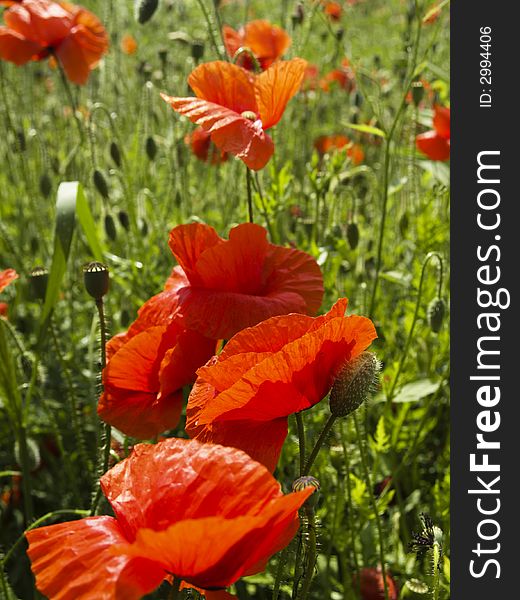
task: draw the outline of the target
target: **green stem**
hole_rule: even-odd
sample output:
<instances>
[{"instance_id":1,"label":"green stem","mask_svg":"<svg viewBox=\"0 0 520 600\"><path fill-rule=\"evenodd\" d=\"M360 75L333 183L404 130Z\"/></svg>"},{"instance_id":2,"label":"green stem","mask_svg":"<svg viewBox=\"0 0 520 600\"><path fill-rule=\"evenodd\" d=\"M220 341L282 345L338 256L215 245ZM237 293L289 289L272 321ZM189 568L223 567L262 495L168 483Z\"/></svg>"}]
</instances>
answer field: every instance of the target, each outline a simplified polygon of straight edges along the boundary
<instances>
[{"instance_id":1,"label":"green stem","mask_svg":"<svg viewBox=\"0 0 520 600\"><path fill-rule=\"evenodd\" d=\"M303 471L302 475L308 475L320 450L328 435L335 422L337 417L330 415L325 425L308 458Z\"/></svg>"},{"instance_id":2,"label":"green stem","mask_svg":"<svg viewBox=\"0 0 520 600\"><path fill-rule=\"evenodd\" d=\"M305 459L306 449L306 445L304 425L302 413L300 412L295 414L298 435L299 445L299 477L303 476L304 472Z\"/></svg>"},{"instance_id":3,"label":"green stem","mask_svg":"<svg viewBox=\"0 0 520 600\"><path fill-rule=\"evenodd\" d=\"M82 125L78 117L77 112L77 104L72 92L70 85L68 81L61 62L54 52L52 53L57 63L61 81L68 99L71 105L72 110L74 119L77 127L80 138L80 142L83 142L84 138L84 133Z\"/></svg>"},{"instance_id":4,"label":"green stem","mask_svg":"<svg viewBox=\"0 0 520 600\"><path fill-rule=\"evenodd\" d=\"M317 557L317 545L316 522L314 509L306 506L305 511L307 519L307 531L308 535L307 558L305 569L304 579L302 585L301 590L297 597L298 600L306 600L309 594L314 574Z\"/></svg>"},{"instance_id":5,"label":"green stem","mask_svg":"<svg viewBox=\"0 0 520 600\"><path fill-rule=\"evenodd\" d=\"M252 180L250 168L246 167L246 176L247 196L248 216L250 224L254 222L253 215L252 189Z\"/></svg>"},{"instance_id":6,"label":"green stem","mask_svg":"<svg viewBox=\"0 0 520 600\"><path fill-rule=\"evenodd\" d=\"M288 551L288 547L285 547L279 554L277 569L274 583L273 587L272 600L278 600L280 591L280 587L283 576L284 568L287 561Z\"/></svg>"},{"instance_id":7,"label":"green stem","mask_svg":"<svg viewBox=\"0 0 520 600\"><path fill-rule=\"evenodd\" d=\"M90 514L93 515L97 513L99 502L101 498L101 489L99 481L103 474L107 471L110 457L111 439L111 426L106 422L102 427L100 438L100 453L99 451L96 473L96 486L91 505ZM106 324L104 312L103 298L96 300L96 304L98 311L101 335L101 367L103 371L106 366Z\"/></svg>"},{"instance_id":8,"label":"green stem","mask_svg":"<svg viewBox=\"0 0 520 600\"><path fill-rule=\"evenodd\" d=\"M359 448L364 475L370 501L374 515L379 541L379 558L381 565L381 572L383 580L385 600L389 600L388 584L386 578L385 555L383 532L375 498L372 492L373 488L368 467L364 444L362 438L356 413L354 411L353 416L357 440Z\"/></svg>"},{"instance_id":9,"label":"green stem","mask_svg":"<svg viewBox=\"0 0 520 600\"><path fill-rule=\"evenodd\" d=\"M406 340L405 347L398 365L397 371L393 381L386 402L391 403L404 365L407 358L414 332L417 320L421 302L424 279L427 266L431 259L436 258L440 265L439 288L438 286L439 294L440 295L442 287L443 271L443 262L441 256L436 252L429 252L425 258L422 266L419 286L412 323Z\"/></svg>"},{"instance_id":10,"label":"green stem","mask_svg":"<svg viewBox=\"0 0 520 600\"><path fill-rule=\"evenodd\" d=\"M385 230L389 196L388 192L390 172L391 146L396 129L402 114L406 107L406 100L411 83L412 83L417 62L422 26L422 21L419 14L417 0L415 0L416 13L418 20L416 37L414 45L414 52L411 64L411 74L407 85L405 85L405 90L397 112L385 140L385 149L383 173L382 192L383 197L382 204L382 213L378 239L375 277L371 295L370 308L368 314L372 318L374 312L382 262L382 253Z\"/></svg>"},{"instance_id":11,"label":"green stem","mask_svg":"<svg viewBox=\"0 0 520 600\"><path fill-rule=\"evenodd\" d=\"M205 5L204 0L196 0L202 12L207 25L208 30L213 47L217 55L220 60L225 60L225 56L223 56L219 47L214 33L214 29L213 24L211 20L210 15Z\"/></svg>"},{"instance_id":12,"label":"green stem","mask_svg":"<svg viewBox=\"0 0 520 600\"><path fill-rule=\"evenodd\" d=\"M258 175L258 172L255 172L253 182L260 199L262 207L262 211L272 243L278 243L278 238L275 232L270 221L268 213Z\"/></svg>"}]
</instances>

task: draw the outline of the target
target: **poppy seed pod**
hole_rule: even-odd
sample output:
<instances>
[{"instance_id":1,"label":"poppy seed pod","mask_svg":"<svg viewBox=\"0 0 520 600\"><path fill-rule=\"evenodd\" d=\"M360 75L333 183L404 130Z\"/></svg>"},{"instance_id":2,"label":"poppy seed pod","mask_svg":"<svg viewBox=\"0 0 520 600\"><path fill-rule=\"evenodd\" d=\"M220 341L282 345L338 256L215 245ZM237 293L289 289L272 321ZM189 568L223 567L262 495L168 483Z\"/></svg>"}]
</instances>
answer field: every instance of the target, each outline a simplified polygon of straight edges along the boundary
<instances>
[{"instance_id":1,"label":"poppy seed pod","mask_svg":"<svg viewBox=\"0 0 520 600\"><path fill-rule=\"evenodd\" d=\"M86 291L97 301L101 300L108 291L109 287L109 272L108 267L101 263L93 261L88 263L83 267L84 283Z\"/></svg>"},{"instance_id":2,"label":"poppy seed pod","mask_svg":"<svg viewBox=\"0 0 520 600\"><path fill-rule=\"evenodd\" d=\"M101 170L95 169L93 173L93 182L97 190L104 199L108 199L109 195L109 191L107 182L105 176Z\"/></svg>"},{"instance_id":3,"label":"poppy seed pod","mask_svg":"<svg viewBox=\"0 0 520 600\"><path fill-rule=\"evenodd\" d=\"M302 476L295 480L292 485L292 492L300 492L307 488L312 487L314 488L315 492L308 498L304 504L304 506L310 509L314 509L317 504L319 496L320 484L318 480L314 477L309 475L307 476Z\"/></svg>"},{"instance_id":4,"label":"poppy seed pod","mask_svg":"<svg viewBox=\"0 0 520 600\"><path fill-rule=\"evenodd\" d=\"M127 212L121 209L118 213L118 219L121 225L124 229L128 231L130 228L130 223L129 216Z\"/></svg>"},{"instance_id":5,"label":"poppy seed pod","mask_svg":"<svg viewBox=\"0 0 520 600\"><path fill-rule=\"evenodd\" d=\"M192 58L196 61L198 61L203 57L205 48L203 42L199 40L196 40L192 42L191 47L191 52Z\"/></svg>"},{"instance_id":6,"label":"poppy seed pod","mask_svg":"<svg viewBox=\"0 0 520 600\"><path fill-rule=\"evenodd\" d=\"M159 0L135 0L135 17L139 24L144 24L150 20L154 14L158 7Z\"/></svg>"},{"instance_id":7,"label":"poppy seed pod","mask_svg":"<svg viewBox=\"0 0 520 600\"><path fill-rule=\"evenodd\" d=\"M291 17L293 27L295 27L302 24L304 19L304 8L302 3L298 3L295 8L293 13Z\"/></svg>"},{"instance_id":8,"label":"poppy seed pod","mask_svg":"<svg viewBox=\"0 0 520 600\"><path fill-rule=\"evenodd\" d=\"M440 330L445 316L446 308L444 300L439 297L432 300L428 306L427 313L428 321L431 328L434 333L438 333Z\"/></svg>"},{"instance_id":9,"label":"poppy seed pod","mask_svg":"<svg viewBox=\"0 0 520 600\"><path fill-rule=\"evenodd\" d=\"M331 413L336 417L342 417L347 416L356 410L368 397L376 382L380 368L380 362L373 353L365 351L353 359L347 362L339 372L332 387L329 398L329 404Z\"/></svg>"},{"instance_id":10,"label":"poppy seed pod","mask_svg":"<svg viewBox=\"0 0 520 600\"><path fill-rule=\"evenodd\" d=\"M113 217L109 214L107 214L104 219L104 224L106 236L113 241L115 241L117 237L117 232L115 224Z\"/></svg>"},{"instance_id":11,"label":"poppy seed pod","mask_svg":"<svg viewBox=\"0 0 520 600\"><path fill-rule=\"evenodd\" d=\"M44 300L46 293L47 286L49 273L47 269L41 266L37 266L31 271L30 276L30 282L31 292L34 298L40 300Z\"/></svg>"}]
</instances>

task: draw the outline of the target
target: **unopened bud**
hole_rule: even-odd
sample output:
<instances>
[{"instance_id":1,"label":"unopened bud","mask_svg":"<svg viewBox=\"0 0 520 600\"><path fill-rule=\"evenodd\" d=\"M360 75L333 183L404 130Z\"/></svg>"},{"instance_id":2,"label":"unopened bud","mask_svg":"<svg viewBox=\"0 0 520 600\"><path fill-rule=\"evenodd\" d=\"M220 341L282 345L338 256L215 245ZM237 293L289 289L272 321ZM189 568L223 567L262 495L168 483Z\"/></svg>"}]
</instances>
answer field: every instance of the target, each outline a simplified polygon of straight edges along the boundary
<instances>
[{"instance_id":1,"label":"unopened bud","mask_svg":"<svg viewBox=\"0 0 520 600\"><path fill-rule=\"evenodd\" d=\"M151 19L155 12L159 4L159 0L135 0L135 17L139 24L144 24Z\"/></svg>"},{"instance_id":2,"label":"unopened bud","mask_svg":"<svg viewBox=\"0 0 520 600\"><path fill-rule=\"evenodd\" d=\"M146 153L149 159L149 160L153 161L157 153L157 145L153 136L148 136L145 143L145 147Z\"/></svg>"},{"instance_id":3,"label":"unopened bud","mask_svg":"<svg viewBox=\"0 0 520 600\"><path fill-rule=\"evenodd\" d=\"M121 225L124 229L128 231L130 228L130 223L129 216L127 212L123 210L122 210L118 212L118 219Z\"/></svg>"},{"instance_id":4,"label":"unopened bud","mask_svg":"<svg viewBox=\"0 0 520 600\"><path fill-rule=\"evenodd\" d=\"M411 85L412 100L415 106L418 107L424 96L424 87L421 81L414 81Z\"/></svg>"},{"instance_id":5,"label":"unopened bud","mask_svg":"<svg viewBox=\"0 0 520 600\"><path fill-rule=\"evenodd\" d=\"M84 284L87 292L97 301L101 300L108 291L109 287L109 271L107 266L99 262L90 262L83 266Z\"/></svg>"},{"instance_id":6,"label":"unopened bud","mask_svg":"<svg viewBox=\"0 0 520 600\"><path fill-rule=\"evenodd\" d=\"M117 236L117 232L115 224L113 217L109 214L107 214L104 219L104 224L106 236L113 241L115 241Z\"/></svg>"},{"instance_id":7,"label":"unopened bud","mask_svg":"<svg viewBox=\"0 0 520 600\"><path fill-rule=\"evenodd\" d=\"M48 270L41 266L37 266L31 271L30 276L30 284L31 292L34 298L39 300L43 300L45 299L49 275Z\"/></svg>"},{"instance_id":8,"label":"unopened bud","mask_svg":"<svg viewBox=\"0 0 520 600\"><path fill-rule=\"evenodd\" d=\"M52 191L52 182L48 173L43 173L40 178L39 183L39 188L41 193L45 198L49 197Z\"/></svg>"},{"instance_id":9,"label":"unopened bud","mask_svg":"<svg viewBox=\"0 0 520 600\"><path fill-rule=\"evenodd\" d=\"M433 332L438 333L440 330L445 316L446 308L444 300L438 297L432 300L428 306L427 313L428 321L431 328Z\"/></svg>"},{"instance_id":10,"label":"unopened bud","mask_svg":"<svg viewBox=\"0 0 520 600\"><path fill-rule=\"evenodd\" d=\"M352 250L354 250L357 248L359 241L359 229L356 223L352 222L347 225L347 239Z\"/></svg>"},{"instance_id":11,"label":"unopened bud","mask_svg":"<svg viewBox=\"0 0 520 600\"><path fill-rule=\"evenodd\" d=\"M95 169L93 173L93 182L97 190L104 199L108 199L109 195L109 191L107 182L104 173L98 169Z\"/></svg>"},{"instance_id":12,"label":"unopened bud","mask_svg":"<svg viewBox=\"0 0 520 600\"><path fill-rule=\"evenodd\" d=\"M110 155L113 161L117 167L121 167L122 163L121 157L121 153L118 144L114 141L112 141L110 145Z\"/></svg>"},{"instance_id":13,"label":"unopened bud","mask_svg":"<svg viewBox=\"0 0 520 600\"><path fill-rule=\"evenodd\" d=\"M198 61L203 57L205 48L203 42L199 40L196 40L192 42L191 47L191 54L194 60Z\"/></svg>"},{"instance_id":14,"label":"unopened bud","mask_svg":"<svg viewBox=\"0 0 520 600\"><path fill-rule=\"evenodd\" d=\"M374 354L370 352L364 352L351 360L347 361L337 376L332 387L329 398L329 404L331 413L336 417L341 417L349 415L357 409L368 397L370 393L374 388L380 368L380 363Z\"/></svg>"},{"instance_id":15,"label":"unopened bud","mask_svg":"<svg viewBox=\"0 0 520 600\"><path fill-rule=\"evenodd\" d=\"M315 491L306 501L304 505L305 506L313 510L316 506L319 498L320 482L314 477L309 475L307 476L302 476L295 480L292 485L292 492L300 492L309 487L313 487Z\"/></svg>"},{"instance_id":16,"label":"unopened bud","mask_svg":"<svg viewBox=\"0 0 520 600\"><path fill-rule=\"evenodd\" d=\"M293 26L294 27L298 26L296 25L301 25L304 19L304 8L302 3L298 3L295 8L291 18Z\"/></svg>"}]
</instances>

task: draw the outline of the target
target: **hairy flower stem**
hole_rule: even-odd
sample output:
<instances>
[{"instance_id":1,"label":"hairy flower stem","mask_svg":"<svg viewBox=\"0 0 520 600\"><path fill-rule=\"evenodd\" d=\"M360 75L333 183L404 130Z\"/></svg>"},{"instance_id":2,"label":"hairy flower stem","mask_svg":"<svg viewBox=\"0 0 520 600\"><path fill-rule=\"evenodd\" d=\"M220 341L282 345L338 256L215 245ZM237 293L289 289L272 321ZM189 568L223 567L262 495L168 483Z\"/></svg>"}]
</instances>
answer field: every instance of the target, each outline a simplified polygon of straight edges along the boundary
<instances>
[{"instance_id":1,"label":"hairy flower stem","mask_svg":"<svg viewBox=\"0 0 520 600\"><path fill-rule=\"evenodd\" d=\"M248 214L249 222L252 223L254 222L253 213L252 189L252 178L250 169L246 166L246 176L247 198Z\"/></svg>"},{"instance_id":2,"label":"hairy flower stem","mask_svg":"<svg viewBox=\"0 0 520 600\"><path fill-rule=\"evenodd\" d=\"M211 42L215 52L220 60L225 60L226 56L223 56L216 39L214 31L214 27L210 17L210 15L205 5L204 0L196 0L203 14L207 26L208 32L210 36Z\"/></svg>"},{"instance_id":3,"label":"hairy flower stem","mask_svg":"<svg viewBox=\"0 0 520 600\"><path fill-rule=\"evenodd\" d=\"M388 394L387 399L388 405L392 402L400 375L408 355L416 324L421 303L423 286L426 269L429 262L434 258L438 260L440 267L440 272L438 282L438 295L440 296L442 288L443 276L443 261L440 255L436 252L430 252L425 258L422 266L420 279L415 308L411 326L406 341L405 346L398 365L397 371Z\"/></svg>"},{"instance_id":4,"label":"hairy flower stem","mask_svg":"<svg viewBox=\"0 0 520 600\"><path fill-rule=\"evenodd\" d=\"M55 54L51 52L55 58L60 76L61 81L69 102L70 102L73 113L73 115L78 131L80 139L80 143L82 143L84 139L84 133L82 125L78 117L77 113L78 107L65 73L62 65L59 59Z\"/></svg>"},{"instance_id":5,"label":"hairy flower stem","mask_svg":"<svg viewBox=\"0 0 520 600\"><path fill-rule=\"evenodd\" d=\"M298 434L299 446L299 475L300 477L304 475L305 458L306 450L306 445L304 425L303 418L301 412L295 414L296 421Z\"/></svg>"},{"instance_id":6,"label":"hairy flower stem","mask_svg":"<svg viewBox=\"0 0 520 600\"><path fill-rule=\"evenodd\" d=\"M288 547L285 547L279 554L278 562L275 579L273 587L272 600L278 600L280 592L280 587L283 576L284 569L287 561L288 553Z\"/></svg>"},{"instance_id":7,"label":"hairy flower stem","mask_svg":"<svg viewBox=\"0 0 520 600\"><path fill-rule=\"evenodd\" d=\"M100 438L100 453L99 451L96 473L96 486L91 505L90 514L96 515L101 495L101 488L99 484L99 480L103 474L107 471L110 457L111 439L111 426L106 423L102 426ZM99 298L96 303L99 319L101 335L101 365L102 371L106 366L106 322L105 320L103 298Z\"/></svg>"},{"instance_id":8,"label":"hairy flower stem","mask_svg":"<svg viewBox=\"0 0 520 600\"><path fill-rule=\"evenodd\" d=\"M316 522L314 509L306 505L304 508L307 520L307 532L308 536L307 555L304 578L300 592L297 596L297 600L306 600L309 594L315 568L317 557L317 545Z\"/></svg>"},{"instance_id":9,"label":"hairy flower stem","mask_svg":"<svg viewBox=\"0 0 520 600\"><path fill-rule=\"evenodd\" d=\"M308 475L320 450L335 422L337 417L333 415L330 415L325 425L308 458L303 471L302 475Z\"/></svg>"},{"instance_id":10,"label":"hairy flower stem","mask_svg":"<svg viewBox=\"0 0 520 600\"><path fill-rule=\"evenodd\" d=\"M385 149L383 170L382 193L382 212L378 240L375 277L371 296L370 307L368 313L369 317L373 319L382 263L382 252L384 240L389 195L388 191L390 175L391 147L397 126L406 107L406 101L409 89L415 75L422 27L422 19L419 12L417 0L415 0L415 10L417 17L417 29L409 78L404 88L404 93L397 112L385 139Z\"/></svg>"},{"instance_id":11,"label":"hairy flower stem","mask_svg":"<svg viewBox=\"0 0 520 600\"><path fill-rule=\"evenodd\" d=\"M357 412L352 413L355 426L356 436L361 458L361 462L368 491L368 494L373 512L379 539L379 558L381 565L381 573L383 580L385 600L389 600L388 584L386 578L385 555L384 541L381 520L379 515L375 498L372 492L373 489L365 451L364 441L363 441L356 413Z\"/></svg>"}]
</instances>

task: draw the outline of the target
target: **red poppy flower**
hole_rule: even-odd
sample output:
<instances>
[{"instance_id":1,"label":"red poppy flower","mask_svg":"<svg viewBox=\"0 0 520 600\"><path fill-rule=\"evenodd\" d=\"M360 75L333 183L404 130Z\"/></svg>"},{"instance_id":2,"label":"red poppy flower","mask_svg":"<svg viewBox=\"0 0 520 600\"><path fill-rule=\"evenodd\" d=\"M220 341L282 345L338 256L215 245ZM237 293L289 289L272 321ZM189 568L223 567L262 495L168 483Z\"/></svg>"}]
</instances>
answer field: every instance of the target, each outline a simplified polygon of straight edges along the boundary
<instances>
[{"instance_id":1,"label":"red poppy flower","mask_svg":"<svg viewBox=\"0 0 520 600\"><path fill-rule=\"evenodd\" d=\"M60 61L68 78L74 83L83 84L87 81L90 72L97 64L108 48L108 36L99 19L91 12L81 7L65 2L55 2L48 0L24 0L23 3L15 3L3 13L6 26L0 27L0 58L21 65L31 60L41 60L53 53Z\"/></svg>"},{"instance_id":2,"label":"red poppy flower","mask_svg":"<svg viewBox=\"0 0 520 600\"><path fill-rule=\"evenodd\" d=\"M431 160L438 161L444 161L450 159L450 109L442 106L436 105L434 109L433 125L434 129L416 136L416 147Z\"/></svg>"},{"instance_id":3,"label":"red poppy flower","mask_svg":"<svg viewBox=\"0 0 520 600\"><path fill-rule=\"evenodd\" d=\"M326 315L316 318L295 314L274 317L238 333L227 343L222 352L197 371L198 377L188 400L186 430L190 437L204 441L211 441L242 449L271 470L275 469L287 431L288 416L312 407L326 396L338 372L344 364L365 350L377 335L370 319L357 316L344 317L348 300L340 299Z\"/></svg>"},{"instance_id":4,"label":"red poppy flower","mask_svg":"<svg viewBox=\"0 0 520 600\"><path fill-rule=\"evenodd\" d=\"M346 57L342 62L341 68L335 69L330 72L323 77L320 82L320 86L323 91L328 92L330 91L332 86L336 85L348 93L352 92L355 88L355 76L349 61Z\"/></svg>"},{"instance_id":5,"label":"red poppy flower","mask_svg":"<svg viewBox=\"0 0 520 600\"><path fill-rule=\"evenodd\" d=\"M314 258L302 251L271 244L267 240L267 232L262 226L249 223L239 225L231 229L228 240L221 239L213 228L204 224L194 223L175 227L170 233L169 247L180 265L174 269L164 291L150 299L139 311L139 317L130 330L135 331L147 327L150 323L159 324L174 319L184 327L213 339L228 339L240 330L258 323L272 316L292 312L314 314L320 307L324 291L321 271Z\"/></svg>"},{"instance_id":6,"label":"red poppy flower","mask_svg":"<svg viewBox=\"0 0 520 600\"><path fill-rule=\"evenodd\" d=\"M238 31L226 25L222 29L225 47L230 58L233 58L238 50L243 47L249 49L257 59L263 71L273 64L272 63L283 56L291 44L291 38L281 27L272 24L266 20L255 20L248 23ZM237 64L252 71L254 67L252 59L245 52L239 59Z\"/></svg>"},{"instance_id":7,"label":"red poppy flower","mask_svg":"<svg viewBox=\"0 0 520 600\"><path fill-rule=\"evenodd\" d=\"M128 33L122 36L121 43L121 48L124 53L128 55L132 55L136 53L138 46L137 42L132 35Z\"/></svg>"},{"instance_id":8,"label":"red poppy flower","mask_svg":"<svg viewBox=\"0 0 520 600\"><path fill-rule=\"evenodd\" d=\"M5 317L5 319L8 315L8 304L3 302L0 302L0 317Z\"/></svg>"},{"instance_id":9,"label":"red poppy flower","mask_svg":"<svg viewBox=\"0 0 520 600\"><path fill-rule=\"evenodd\" d=\"M7 269L0 272L0 293L10 284L14 281L20 277L14 269Z\"/></svg>"},{"instance_id":10,"label":"red poppy flower","mask_svg":"<svg viewBox=\"0 0 520 600\"><path fill-rule=\"evenodd\" d=\"M359 583L362 600L385 600L384 583L381 568L363 568L360 572L360 583ZM388 594L388 600L397 600L398 596L397 591L397 587L392 577L387 570L386 574L386 578Z\"/></svg>"},{"instance_id":11,"label":"red poppy flower","mask_svg":"<svg viewBox=\"0 0 520 600\"><path fill-rule=\"evenodd\" d=\"M340 134L336 134L332 135L324 135L317 138L314 143L315 148L321 156L334 150L340 150L347 147L347 156L352 159L353 164L357 165L363 162L365 156L363 149L359 145L352 142L347 136Z\"/></svg>"},{"instance_id":12,"label":"red poppy flower","mask_svg":"<svg viewBox=\"0 0 520 600\"><path fill-rule=\"evenodd\" d=\"M319 82L319 71L318 67L314 64L308 64L305 70L304 76L301 87L303 91L312 91L317 89Z\"/></svg>"},{"instance_id":13,"label":"red poppy flower","mask_svg":"<svg viewBox=\"0 0 520 600\"><path fill-rule=\"evenodd\" d=\"M230 153L241 159L250 169L259 170L265 166L274 152L274 144L265 131L279 122L288 102L299 90L307 63L302 59L296 58L289 61L277 62L264 72L256 75L236 65L222 61L211 62L200 65L189 75L188 82L197 97L178 98L161 94L162 98L171 105L173 109L201 126L211 134L211 139L221 151Z\"/></svg>"},{"instance_id":14,"label":"red poppy flower","mask_svg":"<svg viewBox=\"0 0 520 600\"><path fill-rule=\"evenodd\" d=\"M213 165L222 163L228 160L228 153L219 150L211 140L211 134L201 127L197 127L193 132L185 137L185 143L190 146L192 152L198 159L204 162L208 162Z\"/></svg>"},{"instance_id":15,"label":"red poppy flower","mask_svg":"<svg viewBox=\"0 0 520 600\"><path fill-rule=\"evenodd\" d=\"M340 21L343 11L342 5L337 2L330 1L326 1L324 4L324 12L331 20L336 21Z\"/></svg>"},{"instance_id":16,"label":"red poppy flower","mask_svg":"<svg viewBox=\"0 0 520 600\"><path fill-rule=\"evenodd\" d=\"M141 439L147 439L176 426L179 420L183 403L182 387L194 381L196 369L203 364L215 353L215 342L195 332L185 330L175 323L152 326L139 331L143 321L125 335L117 337L109 346L107 365L103 372L103 392L98 405L98 413L101 419L113 425L126 434Z\"/></svg>"},{"instance_id":17,"label":"red poppy flower","mask_svg":"<svg viewBox=\"0 0 520 600\"><path fill-rule=\"evenodd\" d=\"M312 487L299 492L283 495L278 484L264 467L253 461L245 453L229 448L172 438L155 445L138 444L129 458L119 463L102 477L101 485L116 517L100 516L34 529L26 534L29 542L28 552L38 589L51 599L70 600L136 600L155 589L165 578L174 575L191 585L204 589L228 587L242 576L262 572L270 556L286 546L296 533L299 523L297 511L312 492Z\"/></svg>"}]
</instances>

